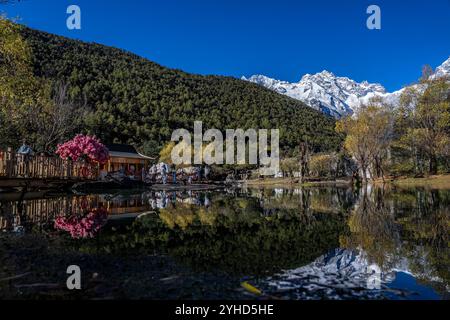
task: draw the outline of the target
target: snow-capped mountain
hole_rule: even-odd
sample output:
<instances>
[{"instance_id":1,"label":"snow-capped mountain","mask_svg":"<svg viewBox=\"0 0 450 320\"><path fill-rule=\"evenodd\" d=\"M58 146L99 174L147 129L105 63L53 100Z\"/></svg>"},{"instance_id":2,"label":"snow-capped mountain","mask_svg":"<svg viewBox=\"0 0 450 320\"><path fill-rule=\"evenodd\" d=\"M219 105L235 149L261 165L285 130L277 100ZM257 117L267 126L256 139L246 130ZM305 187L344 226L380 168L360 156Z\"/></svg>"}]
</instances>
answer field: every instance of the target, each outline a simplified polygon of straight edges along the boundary
<instances>
[{"instance_id":1,"label":"snow-capped mountain","mask_svg":"<svg viewBox=\"0 0 450 320\"><path fill-rule=\"evenodd\" d=\"M393 293L390 284L394 282L399 273L405 274L416 279L425 279L434 283L445 283L445 280L436 276L432 267L428 265L428 257L422 247L417 247L414 253L425 266L424 270L429 270L428 273L413 272L407 257L386 257L390 266L386 271L379 266L369 261L367 253L362 250L352 250L340 248L331 251L307 265L291 270L287 270L263 280L257 285L270 295L287 295L291 298L300 299L319 299L324 296L330 299L379 298L388 293ZM405 295L409 293L397 289L397 294Z\"/></svg>"},{"instance_id":2,"label":"snow-capped mountain","mask_svg":"<svg viewBox=\"0 0 450 320\"><path fill-rule=\"evenodd\" d=\"M321 72L313 75L309 74L304 75L298 83L291 83L270 78L263 75L255 75L248 78L242 77L243 80L249 81L258 84L275 91L301 101L314 108L328 114L338 118L353 113L363 104L367 104L372 97L380 97L386 102L392 104L397 103L404 89L390 93L380 84L375 84L364 81L360 83L346 77L339 77L328 71L325 70ZM431 77L438 78L446 76L450 76L450 58L436 69L435 74Z\"/></svg>"}]
</instances>

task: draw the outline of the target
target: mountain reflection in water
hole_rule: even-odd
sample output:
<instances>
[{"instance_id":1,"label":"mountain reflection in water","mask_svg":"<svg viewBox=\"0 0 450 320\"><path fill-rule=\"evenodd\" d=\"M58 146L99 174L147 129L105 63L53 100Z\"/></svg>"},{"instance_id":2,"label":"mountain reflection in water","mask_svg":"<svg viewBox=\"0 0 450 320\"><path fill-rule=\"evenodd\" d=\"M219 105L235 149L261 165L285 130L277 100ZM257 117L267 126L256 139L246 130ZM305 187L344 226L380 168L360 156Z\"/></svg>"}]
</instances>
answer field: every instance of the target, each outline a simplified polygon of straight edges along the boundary
<instances>
[{"instance_id":1,"label":"mountain reflection in water","mask_svg":"<svg viewBox=\"0 0 450 320\"><path fill-rule=\"evenodd\" d=\"M64 256L68 252L80 252L94 259L98 255L119 259L124 264L134 264L137 257L167 256L200 278L206 275L219 283L223 280L223 274L230 278L220 287L236 291L241 281L249 281L262 290L265 297L288 299L416 299L449 299L449 256L450 190L400 189L370 188L358 191L342 188L298 188L294 189L233 189L210 192L153 192L92 195L74 195L42 196L35 199L6 199L0 196L0 234L15 242L18 237L37 236L43 239L59 239L52 242L53 250ZM71 239L71 233L54 228L57 217L80 217L73 220L77 228L87 213L100 208L107 210L107 223L97 224L91 239ZM131 298L144 291L145 281L136 281L133 287L124 289ZM144 276L141 272L131 271L126 276L132 279ZM201 298L209 298L211 293L202 289ZM217 294L222 298L233 297L225 291Z\"/></svg>"}]
</instances>

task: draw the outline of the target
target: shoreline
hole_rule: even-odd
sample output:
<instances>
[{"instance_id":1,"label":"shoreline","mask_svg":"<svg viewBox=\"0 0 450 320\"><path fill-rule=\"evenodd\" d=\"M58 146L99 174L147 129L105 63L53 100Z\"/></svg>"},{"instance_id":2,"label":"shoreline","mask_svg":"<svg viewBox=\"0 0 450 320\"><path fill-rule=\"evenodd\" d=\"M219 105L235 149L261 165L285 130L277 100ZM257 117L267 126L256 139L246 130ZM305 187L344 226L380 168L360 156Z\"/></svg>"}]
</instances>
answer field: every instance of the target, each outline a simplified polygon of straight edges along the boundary
<instances>
[{"instance_id":1,"label":"shoreline","mask_svg":"<svg viewBox=\"0 0 450 320\"><path fill-rule=\"evenodd\" d=\"M301 187L328 186L351 186L351 180L349 179L343 178L335 180L320 180L306 181L300 184L298 178L269 178L267 179L250 180L244 181L239 181L240 184L245 187L296 187L294 186Z\"/></svg>"},{"instance_id":2,"label":"shoreline","mask_svg":"<svg viewBox=\"0 0 450 320\"><path fill-rule=\"evenodd\" d=\"M226 184L222 181L187 185L177 184L173 185L169 184L164 185L160 184L127 186L118 184L113 187L108 183L98 181L86 183L76 184L69 190L63 187L53 186L53 188L39 188L26 190L24 194L36 194L56 192L89 192L100 193L104 191L119 191L125 189L163 191L193 191L216 190L226 187ZM276 188L309 187L352 187L352 180L348 177L344 177L336 180L324 180L316 179L299 183L299 178L273 178L246 180L235 181L234 186L252 188L265 188L263 187ZM386 185L398 187L425 187L437 189L450 189L450 174L442 174L423 177L409 177L405 176L399 177L385 177L384 182L381 178L369 182L370 185L381 186ZM12 189L0 189L0 195L4 198L10 196L24 193L24 190L16 190Z\"/></svg>"},{"instance_id":3,"label":"shoreline","mask_svg":"<svg viewBox=\"0 0 450 320\"><path fill-rule=\"evenodd\" d=\"M379 185L385 184L392 185L396 187L426 187L436 189L450 189L450 174L443 174L439 175L435 175L420 177L415 178L411 177L385 178L384 183L381 179L375 180L374 184Z\"/></svg>"},{"instance_id":4,"label":"shoreline","mask_svg":"<svg viewBox=\"0 0 450 320\"><path fill-rule=\"evenodd\" d=\"M250 180L238 182L245 187L292 187L296 186L301 187L309 187L332 186L339 187L352 186L351 178L342 178L335 180L324 180L306 181L301 184L298 182L298 178L267 178L269 179ZM380 178L369 183L373 185L390 185L398 187L428 187L438 189L450 189L450 174L442 174L440 175L434 175L426 177L415 178L411 177L400 177L394 178L390 177L386 177L384 181Z\"/></svg>"}]
</instances>

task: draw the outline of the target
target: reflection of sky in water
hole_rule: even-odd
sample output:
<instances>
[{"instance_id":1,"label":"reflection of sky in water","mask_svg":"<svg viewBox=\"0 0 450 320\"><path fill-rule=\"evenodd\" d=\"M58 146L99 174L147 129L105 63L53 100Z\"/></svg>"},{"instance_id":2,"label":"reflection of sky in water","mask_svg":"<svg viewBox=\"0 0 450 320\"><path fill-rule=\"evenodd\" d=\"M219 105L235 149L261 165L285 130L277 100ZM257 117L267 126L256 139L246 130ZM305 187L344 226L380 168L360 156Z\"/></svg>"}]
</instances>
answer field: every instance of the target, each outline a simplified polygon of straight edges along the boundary
<instances>
[{"instance_id":1,"label":"reflection of sky in water","mask_svg":"<svg viewBox=\"0 0 450 320\"><path fill-rule=\"evenodd\" d=\"M421 284L411 274L403 272L396 272L395 279L390 283L388 285L389 288L404 290L412 293L407 298L411 300L417 300L440 299L439 295L431 288ZM384 295L389 298L394 299L399 298L388 291Z\"/></svg>"}]
</instances>

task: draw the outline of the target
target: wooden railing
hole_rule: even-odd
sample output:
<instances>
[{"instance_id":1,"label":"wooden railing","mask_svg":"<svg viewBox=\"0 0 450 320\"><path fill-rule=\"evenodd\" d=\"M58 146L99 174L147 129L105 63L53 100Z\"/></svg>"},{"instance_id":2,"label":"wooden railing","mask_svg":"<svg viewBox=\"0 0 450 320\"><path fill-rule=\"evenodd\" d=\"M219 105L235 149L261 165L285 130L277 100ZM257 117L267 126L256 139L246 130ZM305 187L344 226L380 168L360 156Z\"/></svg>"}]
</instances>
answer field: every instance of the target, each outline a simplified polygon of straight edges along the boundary
<instances>
[{"instance_id":1,"label":"wooden railing","mask_svg":"<svg viewBox=\"0 0 450 320\"><path fill-rule=\"evenodd\" d=\"M40 179L95 180L98 178L98 167L93 165L79 162L73 162L68 160L64 160L56 156L38 155L28 155L18 154L9 148L7 151L0 151L0 179Z\"/></svg>"}]
</instances>

